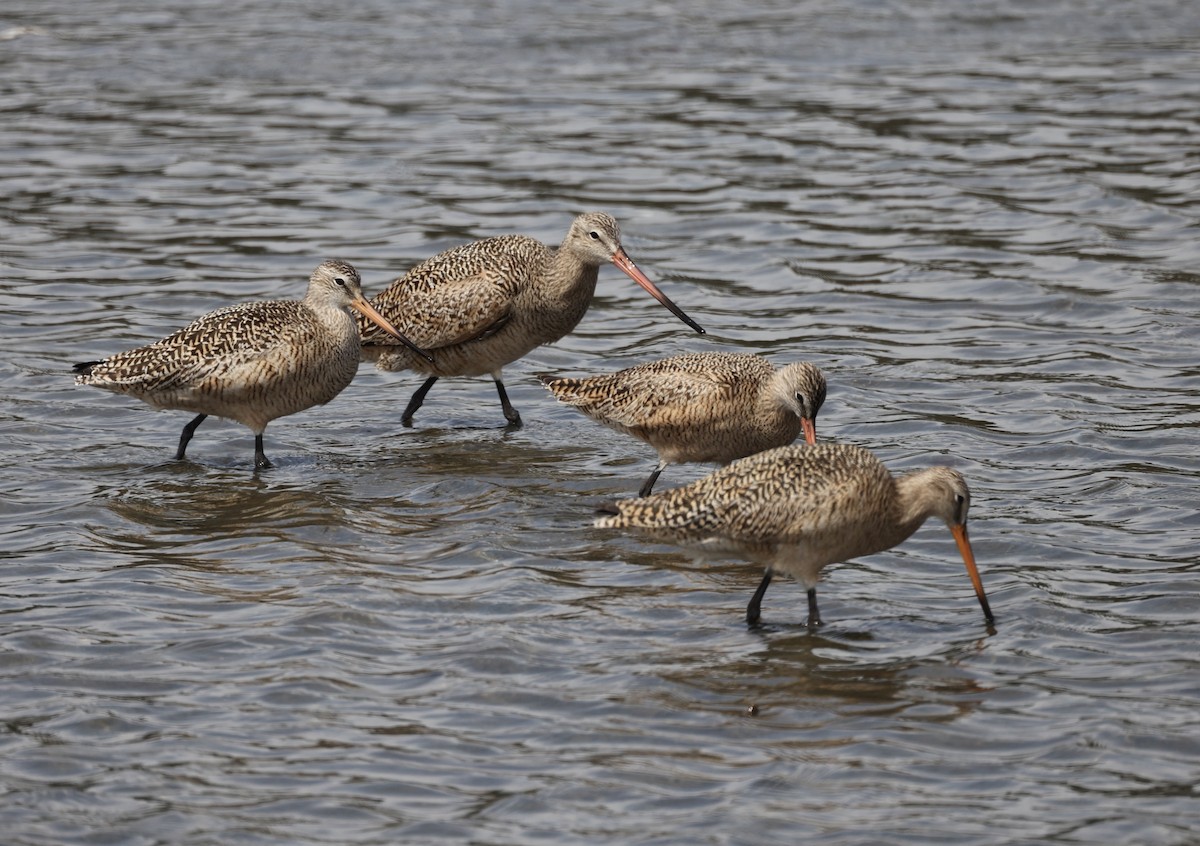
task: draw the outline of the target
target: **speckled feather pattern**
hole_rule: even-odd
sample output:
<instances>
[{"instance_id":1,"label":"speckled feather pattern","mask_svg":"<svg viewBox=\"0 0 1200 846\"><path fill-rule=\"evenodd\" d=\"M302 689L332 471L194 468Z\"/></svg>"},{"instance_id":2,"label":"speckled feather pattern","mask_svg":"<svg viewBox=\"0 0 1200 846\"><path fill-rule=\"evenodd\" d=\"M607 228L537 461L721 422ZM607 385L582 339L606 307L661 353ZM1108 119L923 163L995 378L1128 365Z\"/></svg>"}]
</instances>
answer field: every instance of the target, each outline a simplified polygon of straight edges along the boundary
<instances>
[{"instance_id":1,"label":"speckled feather pattern","mask_svg":"<svg viewBox=\"0 0 1200 846\"><path fill-rule=\"evenodd\" d=\"M610 507L616 513L596 519L598 528L639 528L652 537L702 549L729 551L792 575L813 587L823 566L891 548L911 535L932 514L953 513L953 502L943 502L967 486L959 474L948 468L932 468L896 479L872 453L855 445L821 443L780 447L741 459L691 484L640 499L619 500Z\"/></svg>"},{"instance_id":2,"label":"speckled feather pattern","mask_svg":"<svg viewBox=\"0 0 1200 846\"><path fill-rule=\"evenodd\" d=\"M358 331L340 292L329 292L325 278L335 275L348 281L361 294L357 271L345 262L326 262L315 272L305 300L244 303L217 309L157 342L111 356L84 368L75 381L139 398L156 407L216 415L240 422L259 433L269 421L331 400L353 380L360 359Z\"/></svg>"},{"instance_id":3,"label":"speckled feather pattern","mask_svg":"<svg viewBox=\"0 0 1200 846\"><path fill-rule=\"evenodd\" d=\"M420 359L386 335L360 320L364 359L374 361L380 370L410 370L440 376L470 376L494 373L542 344L552 343L571 332L586 313L594 294L599 266L610 259L611 252L598 251L588 240L588 232L599 231L614 247L619 245L619 228L611 215L593 212L576 218L559 248L553 248L527 236L511 235L490 238L456 247L421 262L371 300L374 307L419 346L433 353L434 364Z\"/></svg>"},{"instance_id":4,"label":"speckled feather pattern","mask_svg":"<svg viewBox=\"0 0 1200 846\"><path fill-rule=\"evenodd\" d=\"M561 402L573 406L592 419L651 445L665 463L696 462L725 463L763 450L792 443L800 433L802 409L795 396L802 394L813 418L826 397L826 381L820 370L809 362L795 363L778 370L766 359L752 354L721 352L686 354L649 362L606 375L583 378L542 378L545 385Z\"/></svg>"}]
</instances>

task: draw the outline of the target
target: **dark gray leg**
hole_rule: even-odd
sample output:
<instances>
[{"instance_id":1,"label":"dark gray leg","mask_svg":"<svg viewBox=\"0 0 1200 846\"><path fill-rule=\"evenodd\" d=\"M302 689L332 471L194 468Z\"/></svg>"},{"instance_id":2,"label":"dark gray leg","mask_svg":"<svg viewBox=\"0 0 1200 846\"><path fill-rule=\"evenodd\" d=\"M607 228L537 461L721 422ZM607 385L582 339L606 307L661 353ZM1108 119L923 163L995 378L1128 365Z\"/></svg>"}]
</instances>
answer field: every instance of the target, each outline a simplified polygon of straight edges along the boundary
<instances>
[{"instance_id":1,"label":"dark gray leg","mask_svg":"<svg viewBox=\"0 0 1200 846\"><path fill-rule=\"evenodd\" d=\"M648 497L652 492L653 487L666 464L660 463L656 467L640 488L638 495L640 497Z\"/></svg>"},{"instance_id":2,"label":"dark gray leg","mask_svg":"<svg viewBox=\"0 0 1200 846\"><path fill-rule=\"evenodd\" d=\"M414 413L421 407L428 392L437 381L439 377L435 376L430 376L412 396L402 415L401 420L402 426L411 427Z\"/></svg>"},{"instance_id":3,"label":"dark gray leg","mask_svg":"<svg viewBox=\"0 0 1200 846\"><path fill-rule=\"evenodd\" d=\"M815 587L807 589L808 608L809 610L807 626L811 629L822 625L817 605L816 592Z\"/></svg>"},{"instance_id":4,"label":"dark gray leg","mask_svg":"<svg viewBox=\"0 0 1200 846\"><path fill-rule=\"evenodd\" d=\"M757 626L760 619L760 608L762 599L773 577L773 571L769 566L765 572L763 578L755 592L747 608L747 624L751 626Z\"/></svg>"},{"instance_id":5,"label":"dark gray leg","mask_svg":"<svg viewBox=\"0 0 1200 846\"><path fill-rule=\"evenodd\" d=\"M263 447L263 433L258 433L255 438L255 468L259 470L269 468L273 466L265 455Z\"/></svg>"},{"instance_id":6,"label":"dark gray leg","mask_svg":"<svg viewBox=\"0 0 1200 846\"><path fill-rule=\"evenodd\" d=\"M522 425L521 417L515 408L511 405L504 385L498 375L493 377L502 406L504 415L509 424L514 427L518 427Z\"/></svg>"},{"instance_id":7,"label":"dark gray leg","mask_svg":"<svg viewBox=\"0 0 1200 846\"><path fill-rule=\"evenodd\" d=\"M199 414L184 427L179 442L176 455L174 460L183 460L185 456L186 448L193 436L195 431L198 427L206 418L207 414Z\"/></svg>"}]
</instances>

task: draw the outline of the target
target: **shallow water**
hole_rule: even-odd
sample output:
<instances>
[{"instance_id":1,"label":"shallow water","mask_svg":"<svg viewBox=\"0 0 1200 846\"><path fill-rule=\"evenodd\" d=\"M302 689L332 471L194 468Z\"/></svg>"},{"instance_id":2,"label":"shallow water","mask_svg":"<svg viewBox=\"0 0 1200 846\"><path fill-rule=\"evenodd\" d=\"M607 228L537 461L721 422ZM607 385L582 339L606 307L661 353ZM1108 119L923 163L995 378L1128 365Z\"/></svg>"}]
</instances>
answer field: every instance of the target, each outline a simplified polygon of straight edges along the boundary
<instances>
[{"instance_id":1,"label":"shallow water","mask_svg":"<svg viewBox=\"0 0 1200 846\"><path fill-rule=\"evenodd\" d=\"M0 12L0 396L0 818L8 843L770 843L1194 843L1200 836L1200 677L1197 656L1200 283L1200 21L1189 2L798 3L570 4L507 1L469 10L438 3L183 3L15 1ZM250 433L213 420L200 429L185 462L170 461L185 416L72 385L69 365L158 338L209 309L245 299L296 297L322 257L353 260L374 292L423 256L476 237L519 231L556 243L576 211L613 212L639 265L710 332L697 337L610 267L578 332L505 370L525 428L507 431L489 379L442 381L408 430L397 419L418 378L369 370L331 404L273 423L266 436L275 469L254 474ZM948 462L971 480L973 544L998 622L986 628L947 531L931 523L899 549L828 570L820 590L825 628L805 631L803 589L782 579L765 596L763 630L747 631L741 616L760 573L737 561L696 562L677 549L589 528L595 503L634 492L654 462L649 451L552 402L533 374L601 372L678 351L736 348L819 363L831 382L817 434L874 448L896 470ZM698 477L707 467L666 471L660 487Z\"/></svg>"}]
</instances>

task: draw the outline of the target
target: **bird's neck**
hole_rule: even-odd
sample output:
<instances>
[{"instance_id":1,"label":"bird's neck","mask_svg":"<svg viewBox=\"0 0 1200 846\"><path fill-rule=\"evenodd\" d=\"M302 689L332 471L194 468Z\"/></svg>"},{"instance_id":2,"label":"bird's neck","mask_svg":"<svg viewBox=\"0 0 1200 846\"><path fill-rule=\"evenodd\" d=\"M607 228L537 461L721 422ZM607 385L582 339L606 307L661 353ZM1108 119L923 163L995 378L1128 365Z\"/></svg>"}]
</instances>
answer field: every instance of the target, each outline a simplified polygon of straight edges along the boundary
<instances>
[{"instance_id":1,"label":"bird's neck","mask_svg":"<svg viewBox=\"0 0 1200 846\"><path fill-rule=\"evenodd\" d=\"M598 266L582 259L564 246L552 251L542 282L543 295L573 300L582 298L585 302L590 301L598 278Z\"/></svg>"},{"instance_id":2,"label":"bird's neck","mask_svg":"<svg viewBox=\"0 0 1200 846\"><path fill-rule=\"evenodd\" d=\"M357 329L355 319L348 306L338 303L331 302L326 298L306 298L304 303L322 324L342 332L348 326L357 333Z\"/></svg>"},{"instance_id":3,"label":"bird's neck","mask_svg":"<svg viewBox=\"0 0 1200 846\"><path fill-rule=\"evenodd\" d=\"M915 532L937 509L937 491L930 483L934 471L928 468L906 474L896 479L898 515L897 525L904 533L902 540Z\"/></svg>"}]
</instances>

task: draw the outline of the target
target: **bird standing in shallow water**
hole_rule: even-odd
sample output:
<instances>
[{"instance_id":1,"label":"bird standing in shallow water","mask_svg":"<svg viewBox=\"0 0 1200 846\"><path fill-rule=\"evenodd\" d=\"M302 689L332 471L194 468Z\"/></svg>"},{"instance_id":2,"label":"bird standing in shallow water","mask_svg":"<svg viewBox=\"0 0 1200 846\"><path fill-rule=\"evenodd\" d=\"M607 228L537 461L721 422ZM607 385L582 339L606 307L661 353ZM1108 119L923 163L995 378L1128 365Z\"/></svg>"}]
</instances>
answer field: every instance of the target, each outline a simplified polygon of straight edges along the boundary
<instances>
[{"instance_id":1,"label":"bird standing in shallow water","mask_svg":"<svg viewBox=\"0 0 1200 846\"><path fill-rule=\"evenodd\" d=\"M649 280L627 255L622 246L617 222L608 214L592 212L576 217L559 248L551 248L532 238L516 235L495 237L459 246L423 261L371 300L375 308L417 344L435 355L432 363L412 354L376 328L360 320L363 337L363 358L388 371L412 370L429 375L410 400L400 419L408 427L432 386L443 376L492 375L507 423L518 427L521 416L511 404L502 380L502 368L544 344L555 342L572 331L585 314L593 298L600 265L611 261L696 332L704 331Z\"/></svg>"},{"instance_id":2,"label":"bird standing in shallow water","mask_svg":"<svg viewBox=\"0 0 1200 846\"><path fill-rule=\"evenodd\" d=\"M761 600L776 571L798 578L807 587L809 628L821 625L815 590L821 570L827 565L890 549L908 538L930 516L942 518L954 536L988 624L994 622L966 531L970 497L966 482L958 472L946 467L930 467L895 478L871 452L853 445L824 443L813 446L787 446L765 451L733 463L689 485L641 499L620 500L604 508L594 525L604 528L639 528L650 536L705 551L731 552L765 566L765 573L747 608L747 624L759 623Z\"/></svg>"},{"instance_id":3,"label":"bird standing in shallow water","mask_svg":"<svg viewBox=\"0 0 1200 846\"><path fill-rule=\"evenodd\" d=\"M670 463L711 462L723 464L758 452L791 443L803 430L807 444L815 443L815 418L826 397L826 381L820 370L809 362L794 363L777 370L765 359L750 353L708 352L676 356L631 367L611 374L584 378L541 377L544 384L561 402L573 406L594 420L646 442L658 452L659 462L638 493L647 497L663 469Z\"/></svg>"},{"instance_id":4,"label":"bird standing in shallow water","mask_svg":"<svg viewBox=\"0 0 1200 846\"><path fill-rule=\"evenodd\" d=\"M325 261L313 271L304 300L242 303L214 310L160 341L99 360L75 364L76 382L136 397L157 408L186 410L199 413L183 430L175 458L181 460L196 429L209 414L241 422L255 432L255 468L271 467L263 451L263 432L270 421L330 401L352 382L361 360L358 327L346 308L353 308L415 352L424 356L364 299L357 270L343 261Z\"/></svg>"}]
</instances>

